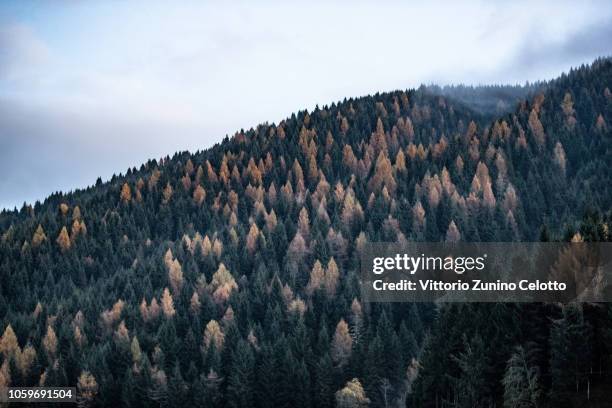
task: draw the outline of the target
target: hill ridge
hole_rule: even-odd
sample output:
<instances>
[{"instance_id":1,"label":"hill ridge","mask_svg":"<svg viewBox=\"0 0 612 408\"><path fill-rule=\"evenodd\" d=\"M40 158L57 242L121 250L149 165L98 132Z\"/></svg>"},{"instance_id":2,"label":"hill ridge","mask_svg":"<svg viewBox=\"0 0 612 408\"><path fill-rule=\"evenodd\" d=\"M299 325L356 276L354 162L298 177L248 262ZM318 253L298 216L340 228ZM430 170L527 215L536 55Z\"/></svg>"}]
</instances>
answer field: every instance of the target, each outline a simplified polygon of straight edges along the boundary
<instances>
[{"instance_id":1,"label":"hill ridge","mask_svg":"<svg viewBox=\"0 0 612 408\"><path fill-rule=\"evenodd\" d=\"M541 352L538 368L556 382L540 384L545 391L574 390L572 366L559 353L571 333L588 339L584 319L594 328L610 326L607 308L561 309L548 305L520 305L440 307L430 304L361 304L358 273L359 253L367 242L460 241L610 240L612 108L612 61L607 59L571 72L507 113L492 118L446 98L414 90L383 93L297 113L276 124L259 125L196 154L185 152L146 162L138 169L77 193L52 195L42 204L0 214L0 317L5 331L0 341L0 384L90 386L95 383L101 406L152 405L161 400L186 405L226 406L332 406L336 390L369 397L373 406L383 406L380 384L385 377L394 399L405 399L414 379L418 406L434 406L433 395L451 396L478 380L495 386L474 388L480 400L502 405L505 367L524 337L536 341ZM612 353L605 345L590 354L575 354L593 364ZM471 362L489 366L477 377L464 372ZM560 371L547 364L549 354L569 368ZM599 330L596 344L610 344ZM574 322L577 331L563 332ZM482 348L483 337L492 345Z\"/></svg>"}]
</instances>

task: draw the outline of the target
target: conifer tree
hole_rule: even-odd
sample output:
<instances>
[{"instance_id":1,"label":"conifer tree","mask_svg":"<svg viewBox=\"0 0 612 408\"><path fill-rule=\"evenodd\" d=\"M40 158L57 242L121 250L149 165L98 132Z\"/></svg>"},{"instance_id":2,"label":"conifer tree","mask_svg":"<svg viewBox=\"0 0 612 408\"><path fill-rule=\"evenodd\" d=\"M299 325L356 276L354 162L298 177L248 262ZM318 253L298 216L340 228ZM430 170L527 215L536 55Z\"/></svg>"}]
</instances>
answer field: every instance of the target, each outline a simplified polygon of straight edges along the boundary
<instances>
[{"instance_id":1,"label":"conifer tree","mask_svg":"<svg viewBox=\"0 0 612 408\"><path fill-rule=\"evenodd\" d=\"M225 336L219 324L216 320L212 320L207 323L204 334L204 345L205 349L209 349L209 348L213 342L216 350L221 350L223 346L225 340Z\"/></svg>"},{"instance_id":2,"label":"conifer tree","mask_svg":"<svg viewBox=\"0 0 612 408\"><path fill-rule=\"evenodd\" d=\"M590 330L585 322L582 307L573 303L563 307L561 319L554 321L550 333L550 361L552 380L551 397L556 401L563 401L574 389L576 393L583 387L588 388L588 380L587 375L590 366L589 345Z\"/></svg>"},{"instance_id":3,"label":"conifer tree","mask_svg":"<svg viewBox=\"0 0 612 408\"><path fill-rule=\"evenodd\" d=\"M98 385L94 377L91 373L87 371L83 371L79 377L77 385L78 394L77 399L77 403L79 407L87 407L92 406L94 400L98 392Z\"/></svg>"},{"instance_id":4,"label":"conifer tree","mask_svg":"<svg viewBox=\"0 0 612 408\"><path fill-rule=\"evenodd\" d=\"M446 233L446 241L449 242L454 243L460 241L461 237L461 235L454 221L451 221L451 222Z\"/></svg>"},{"instance_id":5,"label":"conifer tree","mask_svg":"<svg viewBox=\"0 0 612 408\"><path fill-rule=\"evenodd\" d=\"M36 247L40 246L43 242L47 240L47 237L41 224L39 224L32 238L32 247Z\"/></svg>"},{"instance_id":6,"label":"conifer tree","mask_svg":"<svg viewBox=\"0 0 612 408\"><path fill-rule=\"evenodd\" d=\"M131 201L132 197L131 193L131 189L128 183L127 182L123 184L121 191L120 197L121 201L125 203L129 203Z\"/></svg>"},{"instance_id":7,"label":"conifer tree","mask_svg":"<svg viewBox=\"0 0 612 408\"><path fill-rule=\"evenodd\" d=\"M174 306L174 302L169 290L167 289L169 288L165 288L162 295L161 302L161 308L165 317L168 319L172 318L175 314L176 312Z\"/></svg>"},{"instance_id":8,"label":"conifer tree","mask_svg":"<svg viewBox=\"0 0 612 408\"><path fill-rule=\"evenodd\" d=\"M353 342L349 332L349 327L345 320L341 319L337 324L331 347L331 355L334 362L339 366L345 365L350 357L352 349Z\"/></svg>"},{"instance_id":9,"label":"conifer tree","mask_svg":"<svg viewBox=\"0 0 612 408\"><path fill-rule=\"evenodd\" d=\"M251 347L248 342L240 339L232 355L230 374L228 378L228 404L232 407L247 407L253 405L254 393L253 387L254 375L254 369L255 361Z\"/></svg>"},{"instance_id":10,"label":"conifer tree","mask_svg":"<svg viewBox=\"0 0 612 408\"><path fill-rule=\"evenodd\" d=\"M328 297L332 298L336 293L338 285L339 279L339 270L336 262L332 256L328 263L327 267L325 271L324 282L325 289Z\"/></svg>"},{"instance_id":11,"label":"conifer tree","mask_svg":"<svg viewBox=\"0 0 612 408\"><path fill-rule=\"evenodd\" d=\"M198 184L194 190L193 193L193 197L194 203L198 205L199 206L201 206L204 201L206 197L206 192L202 186Z\"/></svg>"},{"instance_id":12,"label":"conifer tree","mask_svg":"<svg viewBox=\"0 0 612 408\"><path fill-rule=\"evenodd\" d=\"M504 392L504 407L509 408L535 408L539 406L542 393L539 369L533 362L533 356L534 350L531 348L525 348L519 345L513 353L508 361L506 371L503 378Z\"/></svg>"},{"instance_id":13,"label":"conifer tree","mask_svg":"<svg viewBox=\"0 0 612 408\"><path fill-rule=\"evenodd\" d=\"M529 127L531 130L537 144L541 147L545 142L545 137L544 128L538 116L536 109L534 108L531 112L529 116Z\"/></svg>"},{"instance_id":14,"label":"conifer tree","mask_svg":"<svg viewBox=\"0 0 612 408\"><path fill-rule=\"evenodd\" d=\"M333 407L333 366L332 361L328 353L325 353L319 360L316 367L315 380L315 392L313 401L316 407L329 408Z\"/></svg>"},{"instance_id":15,"label":"conifer tree","mask_svg":"<svg viewBox=\"0 0 612 408\"><path fill-rule=\"evenodd\" d=\"M355 378L348 382L347 382L345 387L335 393L336 405L339 408L354 408L367 407L371 401L367 397L359 380Z\"/></svg>"},{"instance_id":16,"label":"conifer tree","mask_svg":"<svg viewBox=\"0 0 612 408\"><path fill-rule=\"evenodd\" d=\"M487 358L487 352L481 337L477 334L471 339L464 338L464 351L459 354L455 359L460 371L459 377L456 380L455 390L458 400L460 406L469 407L488 407L491 401L489 392L492 385L487 382L487 375L490 368Z\"/></svg>"},{"instance_id":17,"label":"conifer tree","mask_svg":"<svg viewBox=\"0 0 612 408\"><path fill-rule=\"evenodd\" d=\"M46 333L43 339L42 344L51 363L56 356L58 344L58 340L55 331L51 325L48 325Z\"/></svg>"}]
</instances>

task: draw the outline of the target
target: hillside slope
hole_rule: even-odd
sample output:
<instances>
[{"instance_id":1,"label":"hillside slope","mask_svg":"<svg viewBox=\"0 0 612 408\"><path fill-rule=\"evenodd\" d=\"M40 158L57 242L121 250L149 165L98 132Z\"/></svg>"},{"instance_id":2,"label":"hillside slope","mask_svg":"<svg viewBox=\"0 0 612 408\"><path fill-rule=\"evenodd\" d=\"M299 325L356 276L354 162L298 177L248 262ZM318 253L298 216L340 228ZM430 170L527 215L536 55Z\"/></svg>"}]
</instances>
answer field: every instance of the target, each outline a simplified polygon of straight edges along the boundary
<instances>
[{"instance_id":1,"label":"hillside slope","mask_svg":"<svg viewBox=\"0 0 612 408\"><path fill-rule=\"evenodd\" d=\"M395 401L404 399L417 364L432 359L430 326L439 340L445 338L454 312L425 304L361 305L357 278L358 252L365 242L402 240L531 241L540 239L543 225L554 238L594 229L588 239L610 239L605 226L612 201L610 167L612 160L612 61L600 59L590 66L577 69L544 86L544 90L501 117L482 114L451 98L430 94L425 88L374 95L296 114L279 123L242 131L210 149L153 160L112 180L68 195L56 194L36 205L0 215L0 314L4 331L0 346L3 355L0 385L75 385L95 388L95 402L102 406L156 406L160 400L172 407L204 403L208 406L333 406L336 391L361 386L374 406L382 406L385 392ZM491 312L504 324L486 329L509 343L495 352L495 366L486 374L495 384L476 399L499 402L504 397L500 379L515 344L535 335L527 325L509 331L502 325L525 314L521 307L471 308L492 322ZM444 369L431 370L429 365L417 384L419 405L429 406L440 398L453 399L465 386L444 375ZM452 358L476 338L440 350L448 367L459 367ZM566 311L533 308L535 322ZM545 344L553 330L548 322L542 334ZM606 347L589 356L596 359L611 351ZM544 391L555 390L554 381L543 381ZM464 326L458 333L479 332Z\"/></svg>"}]
</instances>

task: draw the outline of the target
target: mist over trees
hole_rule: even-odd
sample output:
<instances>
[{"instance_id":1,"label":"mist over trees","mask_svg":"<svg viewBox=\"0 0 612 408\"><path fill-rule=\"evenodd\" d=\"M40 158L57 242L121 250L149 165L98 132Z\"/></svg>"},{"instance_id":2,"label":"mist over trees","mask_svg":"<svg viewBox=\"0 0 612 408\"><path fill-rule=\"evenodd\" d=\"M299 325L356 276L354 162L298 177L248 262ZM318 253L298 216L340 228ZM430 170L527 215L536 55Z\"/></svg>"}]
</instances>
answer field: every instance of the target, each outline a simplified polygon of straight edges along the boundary
<instances>
[{"instance_id":1,"label":"mist over trees","mask_svg":"<svg viewBox=\"0 0 612 408\"><path fill-rule=\"evenodd\" d=\"M443 96L465 104L474 110L482 114L503 115L512 112L519 103L524 100L533 97L535 93L544 91L546 83L535 82L537 83L526 83L522 85L482 85L478 86L466 85L449 85L441 86L433 84L422 87L425 91L435 95Z\"/></svg>"}]
</instances>

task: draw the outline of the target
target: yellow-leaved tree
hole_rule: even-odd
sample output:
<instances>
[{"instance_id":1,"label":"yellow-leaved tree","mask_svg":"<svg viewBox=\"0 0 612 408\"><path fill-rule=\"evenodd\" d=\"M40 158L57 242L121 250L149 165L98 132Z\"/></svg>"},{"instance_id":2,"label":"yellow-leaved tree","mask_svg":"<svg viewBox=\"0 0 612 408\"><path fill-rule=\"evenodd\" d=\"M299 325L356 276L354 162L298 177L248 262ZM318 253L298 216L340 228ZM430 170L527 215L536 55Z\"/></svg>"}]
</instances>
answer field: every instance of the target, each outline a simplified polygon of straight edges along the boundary
<instances>
[{"instance_id":1,"label":"yellow-leaved tree","mask_svg":"<svg viewBox=\"0 0 612 408\"><path fill-rule=\"evenodd\" d=\"M131 189L128 183L127 182L123 184L120 195L120 198L122 202L126 203L130 202L132 198L131 193Z\"/></svg>"},{"instance_id":2,"label":"yellow-leaved tree","mask_svg":"<svg viewBox=\"0 0 612 408\"><path fill-rule=\"evenodd\" d=\"M48 239L47 238L47 237L42 226L42 225L39 224L33 236L32 241L32 246L35 247L39 246Z\"/></svg>"},{"instance_id":3,"label":"yellow-leaved tree","mask_svg":"<svg viewBox=\"0 0 612 408\"><path fill-rule=\"evenodd\" d=\"M63 226L58 236L56 241L63 253L64 252L71 248L70 247L71 245L71 241L69 235L65 226Z\"/></svg>"},{"instance_id":4,"label":"yellow-leaved tree","mask_svg":"<svg viewBox=\"0 0 612 408\"><path fill-rule=\"evenodd\" d=\"M218 270L213 274L212 280L210 285L212 290L213 296L214 301L219 304L224 302L228 300L233 290L237 290L238 286L232 275L222 262L220 263Z\"/></svg>"},{"instance_id":5,"label":"yellow-leaved tree","mask_svg":"<svg viewBox=\"0 0 612 408\"><path fill-rule=\"evenodd\" d=\"M347 382L345 387L335 393L336 407L341 408L360 408L369 406L370 401L367 397L362 385L358 379L354 377L351 381Z\"/></svg>"},{"instance_id":6,"label":"yellow-leaved tree","mask_svg":"<svg viewBox=\"0 0 612 408\"><path fill-rule=\"evenodd\" d=\"M205 329L204 336L204 349L207 351L213 342L217 351L221 350L223 346L225 338L224 334L219 324L216 320L210 320L207 324Z\"/></svg>"},{"instance_id":7,"label":"yellow-leaved tree","mask_svg":"<svg viewBox=\"0 0 612 408\"><path fill-rule=\"evenodd\" d=\"M95 398L98 392L98 385L96 381L94 376L88 371L83 371L78 379L77 386L78 393L77 394L77 403L79 407L87 407L92 406L94 398Z\"/></svg>"},{"instance_id":8,"label":"yellow-leaved tree","mask_svg":"<svg viewBox=\"0 0 612 408\"><path fill-rule=\"evenodd\" d=\"M337 366L343 366L348 363L351 354L353 341L349 331L349 327L347 323L343 318L337 324L331 347L331 355L332 359Z\"/></svg>"},{"instance_id":9,"label":"yellow-leaved tree","mask_svg":"<svg viewBox=\"0 0 612 408\"><path fill-rule=\"evenodd\" d=\"M165 288L163 292L161 300L162 306L161 306L164 316L168 319L172 318L175 314L176 312L175 311L173 299L168 288Z\"/></svg>"}]
</instances>

